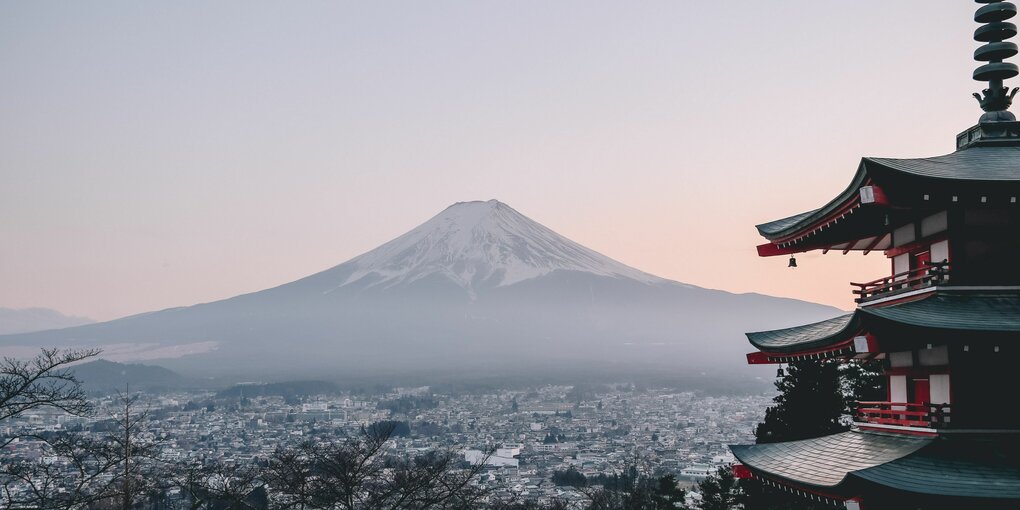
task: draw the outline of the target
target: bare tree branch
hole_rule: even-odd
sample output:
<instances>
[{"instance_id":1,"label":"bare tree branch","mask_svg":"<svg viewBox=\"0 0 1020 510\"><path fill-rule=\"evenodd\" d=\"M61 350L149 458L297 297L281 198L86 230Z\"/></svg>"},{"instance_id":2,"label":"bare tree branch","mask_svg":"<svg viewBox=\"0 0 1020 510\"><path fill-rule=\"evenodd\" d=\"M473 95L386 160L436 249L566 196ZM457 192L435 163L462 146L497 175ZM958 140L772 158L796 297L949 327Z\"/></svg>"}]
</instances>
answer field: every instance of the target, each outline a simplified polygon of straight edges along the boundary
<instances>
[{"instance_id":1,"label":"bare tree branch","mask_svg":"<svg viewBox=\"0 0 1020 510\"><path fill-rule=\"evenodd\" d=\"M87 399L81 383L67 367L72 364L98 355L101 350L93 349L61 350L56 348L44 348L39 355L29 360L22 360L6 357L0 362L0 421L17 416L29 410L42 407L53 407L78 416L87 415L94 409Z\"/></svg>"}]
</instances>

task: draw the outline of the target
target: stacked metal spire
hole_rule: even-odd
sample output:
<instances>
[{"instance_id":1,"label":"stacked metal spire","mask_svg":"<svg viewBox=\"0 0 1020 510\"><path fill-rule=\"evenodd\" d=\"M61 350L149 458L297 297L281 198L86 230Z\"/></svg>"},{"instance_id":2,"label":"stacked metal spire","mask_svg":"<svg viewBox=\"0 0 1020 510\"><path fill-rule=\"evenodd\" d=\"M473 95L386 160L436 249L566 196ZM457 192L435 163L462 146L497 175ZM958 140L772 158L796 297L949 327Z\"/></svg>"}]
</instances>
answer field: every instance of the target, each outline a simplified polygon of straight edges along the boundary
<instances>
[{"instance_id":1,"label":"stacked metal spire","mask_svg":"<svg viewBox=\"0 0 1020 510\"><path fill-rule=\"evenodd\" d=\"M977 3L985 4L976 11L973 19L982 25L975 30L974 40L985 43L974 52L974 59L983 63L973 72L973 78L978 81L987 81L990 85L981 95L974 93L984 111L991 113L996 117L982 120L1014 120L1001 117L1013 116L1005 112L1009 107L1018 89L1009 90L1003 86L1003 80L1017 76L1020 72L1017 65L1003 61L1018 54L1018 46L1014 43L1006 41L1017 35L1017 25L1007 21L1017 15L1017 7L1013 3L1001 1L977 0Z\"/></svg>"}]
</instances>

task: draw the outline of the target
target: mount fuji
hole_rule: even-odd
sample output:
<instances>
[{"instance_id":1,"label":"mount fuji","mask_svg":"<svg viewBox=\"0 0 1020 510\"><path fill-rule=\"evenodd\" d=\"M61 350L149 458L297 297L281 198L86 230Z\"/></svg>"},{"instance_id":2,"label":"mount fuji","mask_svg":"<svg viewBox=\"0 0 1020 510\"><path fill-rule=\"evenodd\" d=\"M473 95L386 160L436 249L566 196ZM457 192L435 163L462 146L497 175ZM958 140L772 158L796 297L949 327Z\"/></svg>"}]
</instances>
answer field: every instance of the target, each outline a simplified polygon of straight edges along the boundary
<instances>
[{"instance_id":1,"label":"mount fuji","mask_svg":"<svg viewBox=\"0 0 1020 510\"><path fill-rule=\"evenodd\" d=\"M447 277L474 297L476 289L506 286L559 271L577 271L599 276L628 279L647 284L661 283L665 280L624 265L572 241L528 218L502 202L491 200L487 202L461 202L451 206L425 223L400 237L348 262L357 269L339 287L370 277L371 284L387 287L410 283L435 275Z\"/></svg>"},{"instance_id":2,"label":"mount fuji","mask_svg":"<svg viewBox=\"0 0 1020 510\"><path fill-rule=\"evenodd\" d=\"M0 346L99 345L109 358L121 361L156 360L168 367L202 373L261 373L299 370L305 373L365 373L410 370L474 370L493 373L506 369L617 364L657 365L685 371L741 367L749 348L741 333L820 320L840 313L835 308L789 299L711 290L664 279L635 269L569 240L498 201L456 203L411 231L373 250L324 271L281 286L220 301L141 314L107 322L50 331L0 336Z\"/></svg>"}]
</instances>

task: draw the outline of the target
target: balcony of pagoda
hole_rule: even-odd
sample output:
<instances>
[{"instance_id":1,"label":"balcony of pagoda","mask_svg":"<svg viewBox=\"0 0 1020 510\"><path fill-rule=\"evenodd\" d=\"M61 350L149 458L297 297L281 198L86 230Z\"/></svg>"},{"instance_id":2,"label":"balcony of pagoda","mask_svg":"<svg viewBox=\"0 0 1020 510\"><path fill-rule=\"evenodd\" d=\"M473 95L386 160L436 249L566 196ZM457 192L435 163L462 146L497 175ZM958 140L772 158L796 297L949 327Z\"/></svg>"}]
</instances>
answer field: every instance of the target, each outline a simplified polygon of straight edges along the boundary
<instances>
[{"instance_id":1,"label":"balcony of pagoda","mask_svg":"<svg viewBox=\"0 0 1020 510\"><path fill-rule=\"evenodd\" d=\"M948 281L950 273L950 266L945 262L929 264L864 283L857 283L851 282L851 286L856 287L852 292L855 296L855 303L864 303L939 285Z\"/></svg>"},{"instance_id":2,"label":"balcony of pagoda","mask_svg":"<svg viewBox=\"0 0 1020 510\"><path fill-rule=\"evenodd\" d=\"M873 428L879 430L921 434L935 434L940 429L947 428L951 421L950 404L914 403L875 401L862 401L857 403L854 420L859 428Z\"/></svg>"}]
</instances>

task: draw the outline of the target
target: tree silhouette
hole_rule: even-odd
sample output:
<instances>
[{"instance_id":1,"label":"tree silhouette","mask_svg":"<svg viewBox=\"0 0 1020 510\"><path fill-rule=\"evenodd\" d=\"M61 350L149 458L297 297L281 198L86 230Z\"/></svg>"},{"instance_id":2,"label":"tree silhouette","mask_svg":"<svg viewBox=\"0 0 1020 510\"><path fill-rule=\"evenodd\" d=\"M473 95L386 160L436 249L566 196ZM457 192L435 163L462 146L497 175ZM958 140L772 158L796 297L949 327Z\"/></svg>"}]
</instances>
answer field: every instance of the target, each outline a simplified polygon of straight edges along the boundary
<instances>
[{"instance_id":1,"label":"tree silhouette","mask_svg":"<svg viewBox=\"0 0 1020 510\"><path fill-rule=\"evenodd\" d=\"M764 420L755 430L756 442L760 444L789 441L819 437L848 430L850 426L844 418L847 413L847 399L843 392L840 366L837 362L816 361L792 362L784 369L779 370L775 384L780 393L773 400L775 405L767 408Z\"/></svg>"},{"instance_id":2,"label":"tree silhouette","mask_svg":"<svg viewBox=\"0 0 1020 510\"><path fill-rule=\"evenodd\" d=\"M721 468L713 475L698 483L702 499L697 508L701 510L728 510L740 507L743 496L731 470L727 468Z\"/></svg>"},{"instance_id":3,"label":"tree silhouette","mask_svg":"<svg viewBox=\"0 0 1020 510\"><path fill-rule=\"evenodd\" d=\"M790 363L785 370L780 369L775 384L780 393L772 401L776 404L767 409L764 421L755 429L756 442L760 444L815 438L845 431L850 428L850 420L856 401L879 400L884 394L878 362L842 362L834 361L807 361ZM743 480L738 484L743 494L743 507L748 510L808 510L825 508L807 500L759 483L753 480Z\"/></svg>"},{"instance_id":4,"label":"tree silhouette","mask_svg":"<svg viewBox=\"0 0 1020 510\"><path fill-rule=\"evenodd\" d=\"M471 484L484 468L485 459L465 467L461 466L460 458L451 451L434 451L412 458L394 458L385 456L385 447L398 422L380 423L362 430L360 436L329 442L306 442L293 449L281 449L275 453L263 475L264 481L277 492L270 497L274 507L282 509L295 508L354 510L366 509L381 510L468 509L481 507L481 500L487 493Z\"/></svg>"},{"instance_id":5,"label":"tree silhouette","mask_svg":"<svg viewBox=\"0 0 1020 510\"><path fill-rule=\"evenodd\" d=\"M91 412L92 408L79 381L67 367L72 364L98 355L101 351L97 349L63 350L56 349L42 349L41 353L31 360L22 360L6 357L0 363L0 421L15 417L29 410L42 407L56 408L71 414L81 416Z\"/></svg>"}]
</instances>

